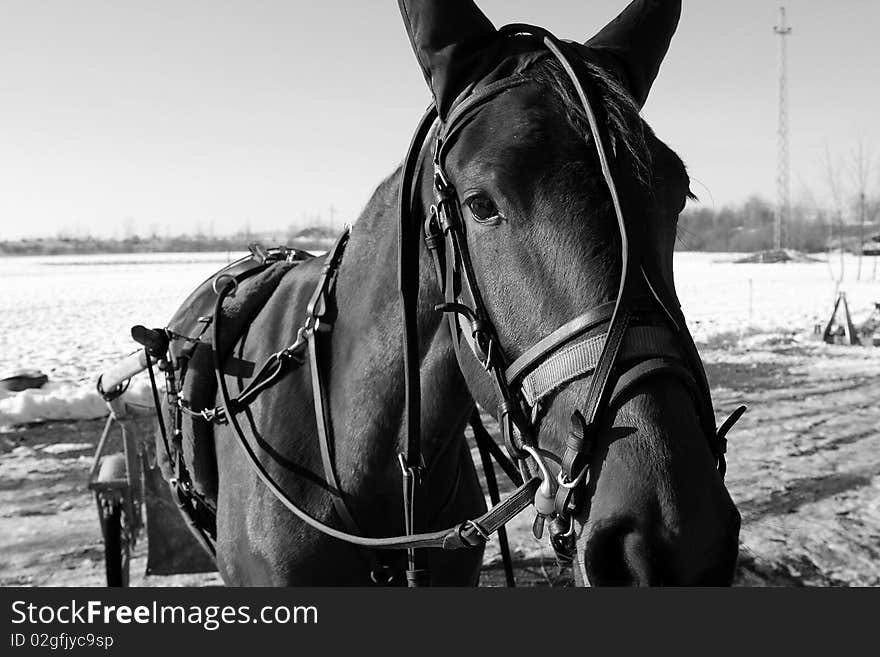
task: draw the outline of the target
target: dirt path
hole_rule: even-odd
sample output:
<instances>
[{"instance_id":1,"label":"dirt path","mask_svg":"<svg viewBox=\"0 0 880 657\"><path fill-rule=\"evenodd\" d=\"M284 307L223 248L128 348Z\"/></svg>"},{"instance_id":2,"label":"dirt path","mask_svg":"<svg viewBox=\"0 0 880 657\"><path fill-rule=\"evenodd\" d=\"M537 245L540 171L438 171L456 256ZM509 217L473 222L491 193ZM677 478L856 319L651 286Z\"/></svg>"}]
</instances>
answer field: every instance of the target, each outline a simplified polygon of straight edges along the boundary
<instances>
[{"instance_id":1,"label":"dirt path","mask_svg":"<svg viewBox=\"0 0 880 657\"><path fill-rule=\"evenodd\" d=\"M725 381L725 386L714 393L719 411L730 411L741 398L751 409L732 435L728 483L743 516L742 551L745 575L772 581L809 585L880 585L880 354L880 350L811 344L803 345L783 341L726 361L717 353L710 354L712 381ZM770 363L761 366L765 354Z\"/></svg>"},{"instance_id":2,"label":"dirt path","mask_svg":"<svg viewBox=\"0 0 880 657\"><path fill-rule=\"evenodd\" d=\"M731 435L728 486L744 517L738 585L880 585L880 349L833 347L791 339L754 337L727 343L721 342L702 348L719 417L744 402L751 408ZM0 435L0 585L103 585L103 554L95 503L85 484L92 454L104 421L33 425ZM509 528L521 584L562 586L570 584L570 573L557 570L551 552L529 534L531 519L524 514ZM221 583L216 575L144 576L145 551L143 543L136 550L131 583L149 586L209 585ZM483 585L497 585L503 581L494 541L487 551Z\"/></svg>"}]
</instances>

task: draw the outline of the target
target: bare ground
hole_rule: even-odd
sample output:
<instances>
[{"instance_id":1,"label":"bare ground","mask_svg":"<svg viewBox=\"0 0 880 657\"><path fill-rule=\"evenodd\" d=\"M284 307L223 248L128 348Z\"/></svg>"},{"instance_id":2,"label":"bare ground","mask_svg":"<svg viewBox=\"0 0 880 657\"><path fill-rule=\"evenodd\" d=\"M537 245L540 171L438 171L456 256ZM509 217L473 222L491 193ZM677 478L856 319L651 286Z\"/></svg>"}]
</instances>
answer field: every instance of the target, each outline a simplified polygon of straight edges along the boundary
<instances>
[{"instance_id":1,"label":"bare ground","mask_svg":"<svg viewBox=\"0 0 880 657\"><path fill-rule=\"evenodd\" d=\"M739 585L832 586L880 586L880 349L830 346L783 337L739 336L702 346L719 417L745 402L750 409L730 436L728 486L743 515L742 544L737 580ZM103 420L25 426L0 436L0 585L104 585L103 548L94 500L86 485L91 456L103 426ZM530 536L531 517L524 513L509 529L516 556L518 581L522 584L566 586L571 584L570 572L557 569L551 552ZM144 576L145 548L142 541L136 549L132 570L132 584L144 586L220 585L217 575ZM490 586L504 583L495 542L488 549L482 583Z\"/></svg>"}]
</instances>

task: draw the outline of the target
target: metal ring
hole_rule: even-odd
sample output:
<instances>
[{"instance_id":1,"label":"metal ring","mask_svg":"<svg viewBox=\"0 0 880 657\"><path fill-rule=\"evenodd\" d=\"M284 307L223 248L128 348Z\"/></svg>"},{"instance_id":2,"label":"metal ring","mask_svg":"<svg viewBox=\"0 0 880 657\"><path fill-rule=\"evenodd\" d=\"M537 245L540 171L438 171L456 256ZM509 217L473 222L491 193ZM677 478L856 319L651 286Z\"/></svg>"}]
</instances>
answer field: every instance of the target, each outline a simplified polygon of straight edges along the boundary
<instances>
[{"instance_id":1,"label":"metal ring","mask_svg":"<svg viewBox=\"0 0 880 657\"><path fill-rule=\"evenodd\" d=\"M402 451L398 455L398 460L404 477L412 476L421 478L422 473L426 470L426 467L423 455L421 457L419 465L413 466L408 465L406 458L407 458Z\"/></svg>"},{"instance_id":2,"label":"metal ring","mask_svg":"<svg viewBox=\"0 0 880 657\"><path fill-rule=\"evenodd\" d=\"M298 347L306 342L309 338L310 329L304 325L298 329L296 337L294 344L287 348L287 350L292 350L296 347Z\"/></svg>"},{"instance_id":3,"label":"metal ring","mask_svg":"<svg viewBox=\"0 0 880 657\"><path fill-rule=\"evenodd\" d=\"M538 449L524 443L523 450L525 451L533 458L541 471L543 482L549 482L552 478L543 456Z\"/></svg>"},{"instance_id":4,"label":"metal ring","mask_svg":"<svg viewBox=\"0 0 880 657\"><path fill-rule=\"evenodd\" d=\"M105 391L103 387L102 380L103 374L98 377L96 384L97 391L105 402L111 402L123 395L127 390L130 384L131 380L130 378L124 380L118 384L111 391Z\"/></svg>"},{"instance_id":5,"label":"metal ring","mask_svg":"<svg viewBox=\"0 0 880 657\"><path fill-rule=\"evenodd\" d=\"M220 290L218 289L218 285L221 281L228 280L232 282L232 290L228 294L229 296L233 296L236 294L238 287L238 282L235 277L230 274L221 274L216 277L212 283L212 287L215 294L220 294Z\"/></svg>"},{"instance_id":6,"label":"metal ring","mask_svg":"<svg viewBox=\"0 0 880 657\"><path fill-rule=\"evenodd\" d=\"M382 586L386 586L394 580L395 575L392 569L387 566L381 566L381 567L370 572L370 578L373 583Z\"/></svg>"},{"instance_id":7,"label":"metal ring","mask_svg":"<svg viewBox=\"0 0 880 657\"><path fill-rule=\"evenodd\" d=\"M272 355L280 359L285 358L292 358L299 351L307 345L306 339L298 333L297 336L296 341L281 351L277 352Z\"/></svg>"}]
</instances>

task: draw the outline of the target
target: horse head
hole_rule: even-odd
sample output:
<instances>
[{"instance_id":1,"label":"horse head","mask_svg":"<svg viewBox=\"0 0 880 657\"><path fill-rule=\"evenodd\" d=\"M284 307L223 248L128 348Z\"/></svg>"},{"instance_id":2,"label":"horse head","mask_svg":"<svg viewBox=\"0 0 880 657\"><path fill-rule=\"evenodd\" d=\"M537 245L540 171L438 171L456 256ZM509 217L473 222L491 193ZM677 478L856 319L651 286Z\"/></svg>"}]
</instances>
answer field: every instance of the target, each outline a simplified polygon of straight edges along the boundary
<instances>
[{"instance_id":1,"label":"horse head","mask_svg":"<svg viewBox=\"0 0 880 657\"><path fill-rule=\"evenodd\" d=\"M675 297L672 267L677 218L690 192L684 163L647 126L639 115L677 25L681 3L638 0L586 43L559 42L537 29L497 30L470 0L399 1L411 41L434 98L438 116L433 153L423 150L424 167L413 205L431 216L436 239L447 239L437 265L448 310L468 315L450 323L462 336L459 363L474 400L512 424L509 450L519 456L533 455L549 470L547 518L570 524L577 574L594 584L730 584L737 555L740 518L717 467L721 455L704 373ZM455 208L451 218L442 213L444 202Z\"/></svg>"}]
</instances>

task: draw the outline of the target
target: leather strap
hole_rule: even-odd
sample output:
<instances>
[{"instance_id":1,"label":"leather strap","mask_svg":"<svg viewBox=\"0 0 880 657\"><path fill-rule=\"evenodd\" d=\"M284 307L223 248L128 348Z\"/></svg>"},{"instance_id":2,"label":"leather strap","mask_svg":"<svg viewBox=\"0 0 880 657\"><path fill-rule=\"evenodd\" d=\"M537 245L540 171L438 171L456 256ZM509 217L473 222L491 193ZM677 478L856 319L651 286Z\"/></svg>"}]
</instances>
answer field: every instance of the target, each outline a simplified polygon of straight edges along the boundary
<instances>
[{"instance_id":1,"label":"leather strap","mask_svg":"<svg viewBox=\"0 0 880 657\"><path fill-rule=\"evenodd\" d=\"M700 391L697 383L690 369L684 365L681 359L675 356L658 355L640 362L624 371L618 378L610 399L610 405L617 407L624 396L631 392L632 388L643 382L648 378L661 375L669 375L677 378L684 383L688 390L696 401Z\"/></svg>"},{"instance_id":2,"label":"leather strap","mask_svg":"<svg viewBox=\"0 0 880 657\"><path fill-rule=\"evenodd\" d=\"M548 396L574 380L589 376L594 372L599 363L608 334L602 333L586 339L570 343L543 361L531 372L522 378L521 391L527 403L533 407ZM672 331L665 327L657 326L635 326L626 332L618 358L620 364L657 355L679 356L679 352Z\"/></svg>"},{"instance_id":3,"label":"leather strap","mask_svg":"<svg viewBox=\"0 0 880 657\"><path fill-rule=\"evenodd\" d=\"M514 384L523 374L540 362L556 349L578 336L611 320L615 306L615 302L608 302L591 309L568 322L551 333L526 351L509 366L505 374L508 380Z\"/></svg>"},{"instance_id":4,"label":"leather strap","mask_svg":"<svg viewBox=\"0 0 880 657\"><path fill-rule=\"evenodd\" d=\"M533 503L535 493L542 482L540 477L535 476L521 486L505 500L491 509L485 514L475 520L466 521L457 527L455 531L447 533L441 546L445 549L457 549L463 547L476 547L484 544L487 537L494 533L522 511Z\"/></svg>"},{"instance_id":5,"label":"leather strap","mask_svg":"<svg viewBox=\"0 0 880 657\"><path fill-rule=\"evenodd\" d=\"M420 160L419 154L437 116L436 110L432 105L423 116L410 145L401 175L399 199L398 254L398 289L400 297L403 329L404 397L403 427L406 441L404 451L400 454L402 469L405 524L407 533L414 534L427 523L421 489L423 460L421 448L421 417L419 340L418 331L419 249L414 247L420 242L419 226L412 222L411 194ZM428 584L427 556L408 549L407 586L414 587Z\"/></svg>"},{"instance_id":6,"label":"leather strap","mask_svg":"<svg viewBox=\"0 0 880 657\"><path fill-rule=\"evenodd\" d=\"M438 147L435 151L435 162L442 163L445 159L446 150L450 147L458 133L476 116L478 110L489 101L502 94L529 81L528 77L518 74L514 74L478 89L468 96L456 106L441 126L441 130L438 134Z\"/></svg>"},{"instance_id":7,"label":"leather strap","mask_svg":"<svg viewBox=\"0 0 880 657\"><path fill-rule=\"evenodd\" d=\"M349 531L361 533L361 529L350 512L342 496L343 494L335 471L333 455L331 453L331 421L324 397L324 388L317 357L317 345L314 336L309 342L309 357L316 423L321 456L325 479L333 490L331 497L336 511L344 525Z\"/></svg>"},{"instance_id":8,"label":"leather strap","mask_svg":"<svg viewBox=\"0 0 880 657\"><path fill-rule=\"evenodd\" d=\"M475 408L471 413L470 423L478 449L483 468L490 501L494 506L500 503L500 492L492 459L493 454L490 448L497 446L483 426L479 414L479 410ZM515 587L516 585L511 553L505 525L497 529L499 548L501 553L506 582L508 587Z\"/></svg>"}]
</instances>

